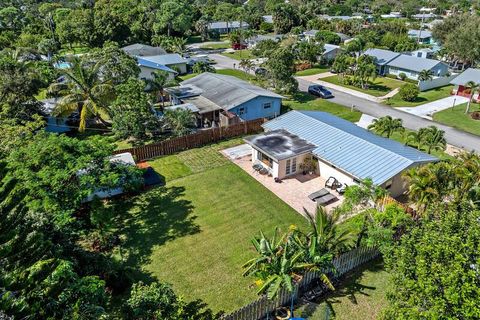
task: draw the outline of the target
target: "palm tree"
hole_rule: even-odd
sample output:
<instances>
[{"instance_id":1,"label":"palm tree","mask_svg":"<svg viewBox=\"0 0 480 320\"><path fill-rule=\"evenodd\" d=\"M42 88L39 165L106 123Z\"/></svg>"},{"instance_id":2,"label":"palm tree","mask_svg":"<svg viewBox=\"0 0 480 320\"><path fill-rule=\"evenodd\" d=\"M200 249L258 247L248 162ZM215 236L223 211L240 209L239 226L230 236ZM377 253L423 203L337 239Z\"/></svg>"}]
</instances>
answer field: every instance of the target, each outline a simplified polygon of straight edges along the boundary
<instances>
[{"instance_id":1,"label":"palm tree","mask_svg":"<svg viewBox=\"0 0 480 320\"><path fill-rule=\"evenodd\" d=\"M187 42L186 38L178 37L173 37L170 44L170 51L175 53L182 54L184 53L186 44Z\"/></svg>"},{"instance_id":2,"label":"palm tree","mask_svg":"<svg viewBox=\"0 0 480 320\"><path fill-rule=\"evenodd\" d=\"M412 142L417 145L417 149L421 150L425 139L425 137L428 132L428 128L421 128L417 131L409 131L405 140L405 145L407 145L411 142Z\"/></svg>"},{"instance_id":3,"label":"palm tree","mask_svg":"<svg viewBox=\"0 0 480 320\"><path fill-rule=\"evenodd\" d=\"M157 70L151 73L152 78L147 80L148 88L152 93L156 95L156 102L161 101L162 103L162 107L164 107L164 88L171 87L177 85L177 83L174 79L170 79L168 71Z\"/></svg>"},{"instance_id":4,"label":"palm tree","mask_svg":"<svg viewBox=\"0 0 480 320\"><path fill-rule=\"evenodd\" d=\"M254 65L252 61L248 59L242 59L239 64L240 69L241 68L248 74L250 70L252 70L254 67Z\"/></svg>"},{"instance_id":5,"label":"palm tree","mask_svg":"<svg viewBox=\"0 0 480 320\"><path fill-rule=\"evenodd\" d=\"M114 88L110 81L103 81L100 76L101 63L89 64L82 62L79 58L75 57L69 61L71 67L61 71L66 78L66 84L60 83L51 84L48 90L51 93L62 96L56 107L55 112L56 115L68 115L74 112L78 111L80 115L79 131L82 132L86 129L86 122L88 118L93 118L98 120L107 126L111 125L102 118L101 113L110 114L108 105L114 98Z\"/></svg>"},{"instance_id":6,"label":"palm tree","mask_svg":"<svg viewBox=\"0 0 480 320\"><path fill-rule=\"evenodd\" d=\"M268 299L274 299L284 287L292 293L294 289L294 285L301 279L301 272L308 266L302 262L303 251L295 251L296 247L292 241L293 231L280 236L277 228L274 234L270 240L261 232L259 240L256 238L252 240L254 247L258 254L258 256L247 261L243 266L244 269L243 276L253 275L257 278L256 282L259 287L257 294L267 293Z\"/></svg>"},{"instance_id":7,"label":"palm tree","mask_svg":"<svg viewBox=\"0 0 480 320\"><path fill-rule=\"evenodd\" d=\"M423 141L424 143L427 147L427 151L430 155L431 151L439 150L443 150L442 151L446 149L446 144L445 133L444 131L439 129L435 126L429 126L426 132L425 132Z\"/></svg>"},{"instance_id":8,"label":"palm tree","mask_svg":"<svg viewBox=\"0 0 480 320\"><path fill-rule=\"evenodd\" d=\"M169 110L164 113L164 120L167 126L171 128L175 136L182 136L187 134L191 131L191 127L196 124L196 118L194 114L189 110L181 109L175 110Z\"/></svg>"},{"instance_id":9,"label":"palm tree","mask_svg":"<svg viewBox=\"0 0 480 320\"><path fill-rule=\"evenodd\" d=\"M423 81L428 81L433 79L433 72L430 70L424 69L419 73L418 80Z\"/></svg>"},{"instance_id":10,"label":"palm tree","mask_svg":"<svg viewBox=\"0 0 480 320\"><path fill-rule=\"evenodd\" d=\"M470 97L466 107L465 114L466 114L469 112L471 103L473 100L474 95L476 91L480 88L480 84L474 82L474 81L470 81L466 83L466 87L470 90Z\"/></svg>"},{"instance_id":11,"label":"palm tree","mask_svg":"<svg viewBox=\"0 0 480 320\"><path fill-rule=\"evenodd\" d=\"M404 128L401 119L394 119L390 116L386 116L378 119L374 119L372 123L368 127L369 130L372 130L377 133L383 136L384 134L388 139L395 132L404 132Z\"/></svg>"}]
</instances>

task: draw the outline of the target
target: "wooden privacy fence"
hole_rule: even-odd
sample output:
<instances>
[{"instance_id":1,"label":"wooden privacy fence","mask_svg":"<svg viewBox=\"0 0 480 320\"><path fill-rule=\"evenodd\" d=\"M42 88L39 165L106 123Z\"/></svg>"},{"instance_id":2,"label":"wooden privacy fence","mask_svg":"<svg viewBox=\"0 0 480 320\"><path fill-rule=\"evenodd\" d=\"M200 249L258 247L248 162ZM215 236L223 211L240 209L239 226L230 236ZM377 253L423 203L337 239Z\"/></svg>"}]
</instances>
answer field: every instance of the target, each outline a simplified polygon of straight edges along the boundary
<instances>
[{"instance_id":1,"label":"wooden privacy fence","mask_svg":"<svg viewBox=\"0 0 480 320\"><path fill-rule=\"evenodd\" d=\"M272 312L279 307L285 306L289 306L292 300L292 295L295 302L302 296L314 280L318 279L320 275L318 272L308 272L296 286L293 292L283 289L275 300L269 300L266 296L262 296L255 301L237 310L230 314L226 315L221 318L223 320L257 320L266 316L266 314ZM367 262L379 256L380 252L373 248L360 247L343 254L334 259L333 263L335 267L335 275L339 277Z\"/></svg>"},{"instance_id":2,"label":"wooden privacy fence","mask_svg":"<svg viewBox=\"0 0 480 320\"><path fill-rule=\"evenodd\" d=\"M384 197L377 203L379 211L384 211L385 207L390 204L394 204L402 208L409 214L414 217L416 216L416 211L412 208L405 204L398 201L392 197L388 195Z\"/></svg>"},{"instance_id":3,"label":"wooden privacy fence","mask_svg":"<svg viewBox=\"0 0 480 320\"><path fill-rule=\"evenodd\" d=\"M203 146L207 144L230 138L248 134L261 132L263 130L261 126L264 122L264 119L257 119L255 120L247 121L225 127L212 128L199 131L195 133L147 145L127 149L117 150L113 153L116 154L127 152L131 153L137 161L142 161L165 155L170 155L185 150Z\"/></svg>"}]
</instances>

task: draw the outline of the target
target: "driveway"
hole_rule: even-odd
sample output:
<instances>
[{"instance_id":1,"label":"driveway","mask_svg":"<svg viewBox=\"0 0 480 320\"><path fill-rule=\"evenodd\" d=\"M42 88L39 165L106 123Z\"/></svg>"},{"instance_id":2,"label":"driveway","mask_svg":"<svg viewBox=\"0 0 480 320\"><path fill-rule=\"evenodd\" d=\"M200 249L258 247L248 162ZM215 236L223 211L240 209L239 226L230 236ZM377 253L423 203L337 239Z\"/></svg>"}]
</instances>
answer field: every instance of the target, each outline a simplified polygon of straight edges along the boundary
<instances>
[{"instance_id":1,"label":"driveway","mask_svg":"<svg viewBox=\"0 0 480 320\"><path fill-rule=\"evenodd\" d=\"M396 109L427 119L432 120L433 113L437 112L451 108L454 104L457 105L467 103L469 99L461 96L451 96L441 99L428 103L414 107L400 107Z\"/></svg>"}]
</instances>

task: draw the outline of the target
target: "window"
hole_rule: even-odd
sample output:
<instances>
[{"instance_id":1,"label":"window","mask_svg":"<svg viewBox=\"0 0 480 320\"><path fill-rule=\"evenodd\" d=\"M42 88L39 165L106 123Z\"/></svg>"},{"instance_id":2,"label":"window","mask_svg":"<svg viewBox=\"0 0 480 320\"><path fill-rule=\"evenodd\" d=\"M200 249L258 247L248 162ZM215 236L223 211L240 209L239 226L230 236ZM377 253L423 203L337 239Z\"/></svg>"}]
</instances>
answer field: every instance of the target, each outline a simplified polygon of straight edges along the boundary
<instances>
[{"instance_id":1,"label":"window","mask_svg":"<svg viewBox=\"0 0 480 320\"><path fill-rule=\"evenodd\" d=\"M291 172L291 161L289 158L286 162L286 175L289 175Z\"/></svg>"},{"instance_id":2,"label":"window","mask_svg":"<svg viewBox=\"0 0 480 320\"><path fill-rule=\"evenodd\" d=\"M239 115L242 115L246 113L246 108L245 107L241 107L240 109L239 107L239 113L238 111Z\"/></svg>"},{"instance_id":3,"label":"window","mask_svg":"<svg viewBox=\"0 0 480 320\"><path fill-rule=\"evenodd\" d=\"M393 183L393 180L392 179L388 181L385 183L385 189L390 189Z\"/></svg>"},{"instance_id":4,"label":"window","mask_svg":"<svg viewBox=\"0 0 480 320\"><path fill-rule=\"evenodd\" d=\"M269 157L259 151L258 154L258 160L259 160L270 168L274 167L273 166L273 160Z\"/></svg>"},{"instance_id":5,"label":"window","mask_svg":"<svg viewBox=\"0 0 480 320\"><path fill-rule=\"evenodd\" d=\"M293 157L292 162L291 172L294 173L297 171L297 160L298 159L294 158Z\"/></svg>"},{"instance_id":6,"label":"window","mask_svg":"<svg viewBox=\"0 0 480 320\"><path fill-rule=\"evenodd\" d=\"M271 108L271 103L264 103L263 105L263 109L267 109Z\"/></svg>"}]
</instances>

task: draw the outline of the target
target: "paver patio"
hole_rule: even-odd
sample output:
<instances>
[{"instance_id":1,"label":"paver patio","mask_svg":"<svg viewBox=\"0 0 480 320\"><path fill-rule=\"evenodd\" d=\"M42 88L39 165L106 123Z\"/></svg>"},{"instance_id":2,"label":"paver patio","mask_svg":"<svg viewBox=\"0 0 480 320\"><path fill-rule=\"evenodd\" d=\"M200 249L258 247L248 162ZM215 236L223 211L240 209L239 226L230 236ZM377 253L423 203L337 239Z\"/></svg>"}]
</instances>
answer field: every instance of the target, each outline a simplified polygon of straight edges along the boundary
<instances>
[{"instance_id":1,"label":"paver patio","mask_svg":"<svg viewBox=\"0 0 480 320\"><path fill-rule=\"evenodd\" d=\"M309 195L325 187L325 178L316 174L308 174L304 175L301 173L290 178L284 179L279 183L275 182L273 177L269 177L268 175L262 175L254 170L252 167L251 155L244 155L240 157L234 157L228 156L229 152L228 149L221 152L237 165L281 199L291 207L301 214L305 215L304 209L312 213L314 213L316 209L316 203L308 198ZM336 191L328 190L339 199L323 207L329 212L343 202L343 196L339 195Z\"/></svg>"}]
</instances>

